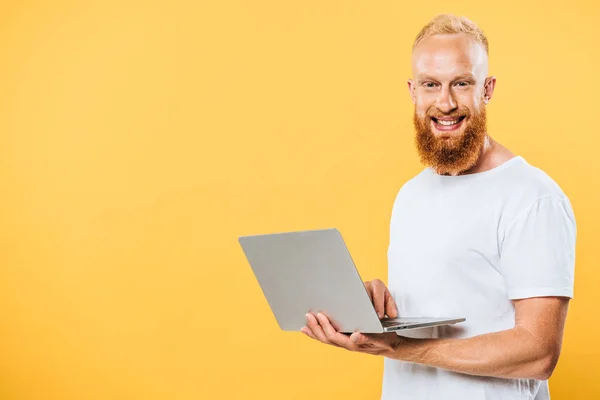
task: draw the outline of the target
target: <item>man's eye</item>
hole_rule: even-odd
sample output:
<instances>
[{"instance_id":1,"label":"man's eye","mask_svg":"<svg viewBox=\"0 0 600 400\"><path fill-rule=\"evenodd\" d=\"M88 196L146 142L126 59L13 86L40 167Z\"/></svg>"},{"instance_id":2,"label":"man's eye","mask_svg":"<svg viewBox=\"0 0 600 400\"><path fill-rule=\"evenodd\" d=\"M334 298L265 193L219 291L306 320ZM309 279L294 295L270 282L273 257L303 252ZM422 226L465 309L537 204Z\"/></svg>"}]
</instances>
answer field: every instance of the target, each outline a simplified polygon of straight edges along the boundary
<instances>
[{"instance_id":1,"label":"man's eye","mask_svg":"<svg viewBox=\"0 0 600 400\"><path fill-rule=\"evenodd\" d=\"M462 82L457 82L456 86L457 85L463 87L465 87L469 85L469 83L464 81L460 81Z\"/></svg>"},{"instance_id":2,"label":"man's eye","mask_svg":"<svg viewBox=\"0 0 600 400\"><path fill-rule=\"evenodd\" d=\"M428 88L432 88L435 87L435 83L429 82L427 82L423 85Z\"/></svg>"}]
</instances>

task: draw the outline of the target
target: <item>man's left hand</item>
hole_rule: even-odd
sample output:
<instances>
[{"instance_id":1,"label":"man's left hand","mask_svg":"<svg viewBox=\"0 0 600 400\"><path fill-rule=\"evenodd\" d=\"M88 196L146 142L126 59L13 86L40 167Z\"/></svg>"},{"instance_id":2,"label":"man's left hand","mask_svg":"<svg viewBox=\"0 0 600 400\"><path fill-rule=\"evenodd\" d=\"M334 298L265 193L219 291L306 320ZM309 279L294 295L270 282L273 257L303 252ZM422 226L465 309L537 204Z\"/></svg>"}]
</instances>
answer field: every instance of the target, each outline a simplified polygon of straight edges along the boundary
<instances>
[{"instance_id":1,"label":"man's left hand","mask_svg":"<svg viewBox=\"0 0 600 400\"><path fill-rule=\"evenodd\" d=\"M334 328L327 317L319 312L316 316L310 313L306 315L307 321L307 325L300 330L308 336L323 343L347 349L347 350L365 353L375 355L381 355L392 358L401 344L402 338L395 333L363 334L359 332L355 332L349 335L339 332Z\"/></svg>"}]
</instances>

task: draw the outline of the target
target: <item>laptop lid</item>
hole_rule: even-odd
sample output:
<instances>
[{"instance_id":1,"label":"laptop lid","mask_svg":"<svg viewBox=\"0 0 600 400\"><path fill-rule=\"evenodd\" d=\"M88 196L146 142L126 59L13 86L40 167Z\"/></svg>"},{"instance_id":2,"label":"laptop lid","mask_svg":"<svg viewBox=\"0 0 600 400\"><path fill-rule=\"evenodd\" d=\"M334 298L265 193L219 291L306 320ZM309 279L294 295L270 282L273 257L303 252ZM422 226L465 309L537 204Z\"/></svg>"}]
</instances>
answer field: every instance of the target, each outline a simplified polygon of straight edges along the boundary
<instances>
[{"instance_id":1,"label":"laptop lid","mask_svg":"<svg viewBox=\"0 0 600 400\"><path fill-rule=\"evenodd\" d=\"M287 331L298 331L307 324L305 314L310 311L315 313L322 312L328 316L337 330L343 332L352 332L356 330L366 333L382 333L383 329L362 281L339 231L334 228L330 229L246 236L239 237L239 241L280 328Z\"/></svg>"}]
</instances>

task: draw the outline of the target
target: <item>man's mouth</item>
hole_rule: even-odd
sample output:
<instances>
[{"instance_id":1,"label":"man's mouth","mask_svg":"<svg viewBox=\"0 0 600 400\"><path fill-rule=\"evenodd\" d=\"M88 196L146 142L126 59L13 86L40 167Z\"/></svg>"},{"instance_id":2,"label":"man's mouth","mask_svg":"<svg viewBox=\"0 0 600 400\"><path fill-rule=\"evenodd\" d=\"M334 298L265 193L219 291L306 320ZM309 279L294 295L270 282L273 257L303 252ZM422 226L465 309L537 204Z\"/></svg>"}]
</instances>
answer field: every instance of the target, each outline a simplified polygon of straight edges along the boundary
<instances>
[{"instance_id":1,"label":"man's mouth","mask_svg":"<svg viewBox=\"0 0 600 400\"><path fill-rule=\"evenodd\" d=\"M447 118L439 119L431 117L431 119L436 130L445 132L458 130L462 125L462 123L466 116L461 116L451 119Z\"/></svg>"}]
</instances>

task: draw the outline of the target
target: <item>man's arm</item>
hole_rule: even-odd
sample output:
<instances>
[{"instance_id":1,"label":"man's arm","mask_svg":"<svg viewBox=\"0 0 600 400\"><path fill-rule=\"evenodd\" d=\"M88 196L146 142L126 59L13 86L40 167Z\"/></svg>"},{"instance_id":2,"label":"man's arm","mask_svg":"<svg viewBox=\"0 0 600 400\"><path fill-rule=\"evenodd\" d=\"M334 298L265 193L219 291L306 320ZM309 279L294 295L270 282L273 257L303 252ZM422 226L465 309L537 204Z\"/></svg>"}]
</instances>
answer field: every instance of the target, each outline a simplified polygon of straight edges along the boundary
<instances>
[{"instance_id":1,"label":"man's arm","mask_svg":"<svg viewBox=\"0 0 600 400\"><path fill-rule=\"evenodd\" d=\"M501 332L491 333L465 339L413 339L399 336L394 333L374 334L362 334L355 332L349 337L336 331L324 315L320 314L316 317L307 314L308 323L303 332L314 339L350 350L372 354L423 364L461 373L473 375L507 378L533 378L543 380L549 379L556 365L560 352L569 299L558 297L547 297L543 298L532 298L514 301L515 309L515 327Z\"/></svg>"},{"instance_id":2,"label":"man's arm","mask_svg":"<svg viewBox=\"0 0 600 400\"><path fill-rule=\"evenodd\" d=\"M398 346L393 358L424 364L466 374L507 378L532 378L545 380L550 377L558 361L562 344L562 340L569 299L556 297L533 298L514 301L516 316L514 329L486 334L466 339L408 339Z\"/></svg>"}]
</instances>

